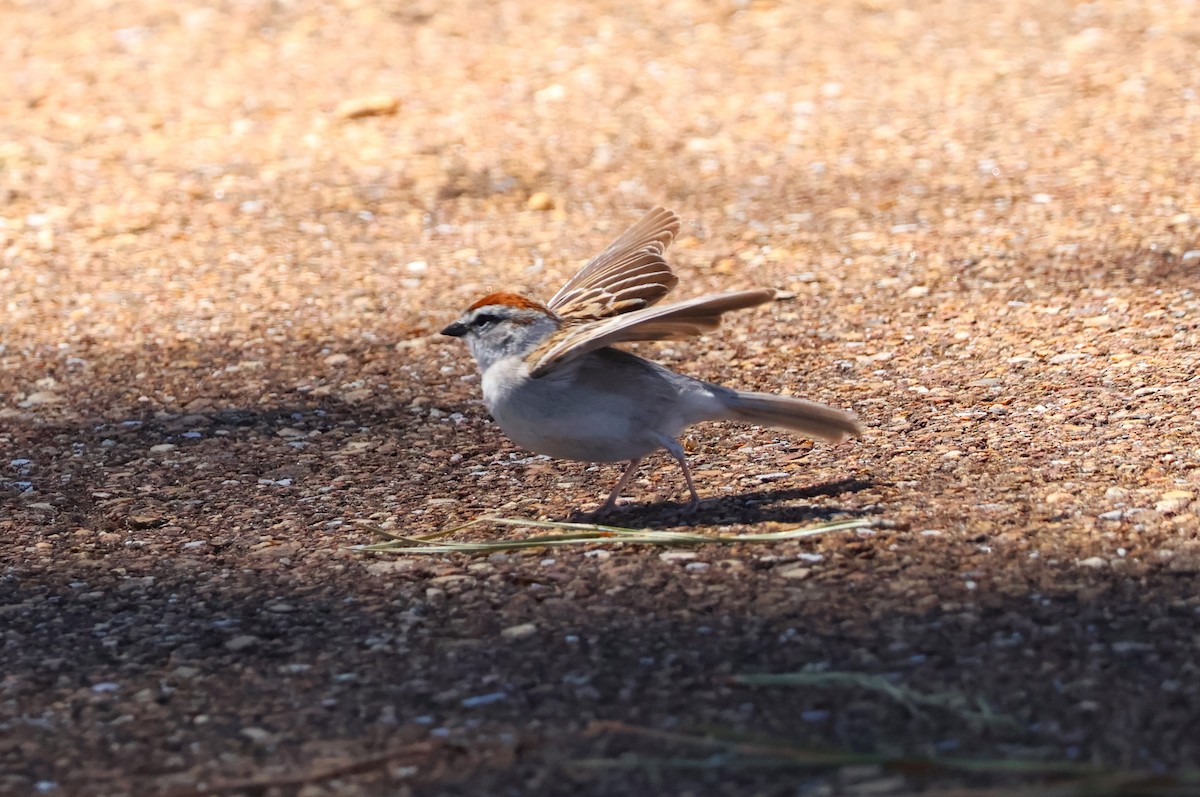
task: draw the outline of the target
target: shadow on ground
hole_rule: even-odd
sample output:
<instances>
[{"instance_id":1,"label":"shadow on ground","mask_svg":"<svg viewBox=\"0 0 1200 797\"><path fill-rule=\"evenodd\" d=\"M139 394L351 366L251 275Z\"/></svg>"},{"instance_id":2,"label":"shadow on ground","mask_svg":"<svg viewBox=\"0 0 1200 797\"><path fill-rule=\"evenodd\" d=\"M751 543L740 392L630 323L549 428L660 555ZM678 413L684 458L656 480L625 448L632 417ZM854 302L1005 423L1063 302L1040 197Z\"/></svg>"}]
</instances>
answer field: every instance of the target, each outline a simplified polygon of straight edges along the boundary
<instances>
[{"instance_id":1,"label":"shadow on ground","mask_svg":"<svg viewBox=\"0 0 1200 797\"><path fill-rule=\"evenodd\" d=\"M260 399L247 401L242 377L221 371L181 410L147 409L118 377L131 363L118 358L93 362L80 401L7 416L0 446L4 464L0 614L4 619L2 790L15 795L49 782L84 795L183 793L196 782L337 771L367 792L411 788L432 793L559 793L565 781L579 794L794 793L798 783L854 790L843 779L866 776L878 793L900 792L912 784L883 771L757 770L713 758L685 772L619 761L584 771L571 763L634 753L693 758L698 751L588 730L598 720L693 734L716 730L824 750L1065 760L1155 770L1200 764L1195 728L1200 617L1191 601L1194 576L1131 556L1124 569L1088 567L1000 544L1000 536L927 535L916 529L823 537L810 542L698 551L694 559L664 558L653 548L536 551L521 555L390 557L355 553L347 546L369 540L351 524L381 512L408 517L415 529L434 530L445 518L427 504L430 495L468 511L499 494L549 494L551 512L569 513L572 496L554 493L558 471L464 474L463 460L484 461L497 444L478 404L459 415L418 401L440 377L435 358L417 372L376 368L370 377L312 379L298 352L271 357L283 370L248 369ZM852 477L803 488L769 487L706 500L688 523L699 527L806 522L879 511L860 497L890 484ZM860 688L740 687L732 675L804 670L877 674L916 694L961 696L964 707L984 705L1007 723L981 722L954 708L921 707ZM679 523L677 504L624 507L612 521L652 526ZM196 381L226 355L155 353ZM178 388L168 367L136 392L150 396ZM413 760L380 755L410 744L429 745Z\"/></svg>"},{"instance_id":2,"label":"shadow on ground","mask_svg":"<svg viewBox=\"0 0 1200 797\"><path fill-rule=\"evenodd\" d=\"M1054 578L1085 579L1089 588L1003 593L988 588L992 573L979 573L971 599L922 611L891 597L865 557L849 581L810 580L794 587L772 576L769 564L730 572L719 563L695 576L643 549L600 561L581 552L491 564L465 558L376 560L347 556L328 563L225 551L138 563L121 556L41 567L10 563L0 589L6 646L4 784L56 781L79 793L122 793L107 777L141 794L204 778L292 772L323 761L358 760L415 740L443 743L420 777L381 766L363 776L400 784L427 777L439 755L459 762L433 780L447 789L460 779L552 794L570 761L646 750L637 740L585 733L594 719L694 733L717 729L813 748L914 754L1047 757L1150 769L1197 764L1192 690L1200 617L1178 603L1190 586L1174 577L1119 578L1057 571ZM894 684L929 694L960 694L1015 722L1015 727L971 721L951 709L918 708L856 688L746 688L729 682L737 673L779 673L815 669L886 675ZM587 793L614 793L654 773L598 770L569 773ZM721 788L751 784L767 793L791 793L797 774L741 772ZM682 793L707 782L702 773L673 774L662 793ZM51 757L64 733L75 740L72 761ZM888 543L920 558L919 548L899 534ZM1180 700L1153 704L1145 697L1165 690ZM953 574L925 584L932 595L945 589ZM699 754L661 744L662 756ZM1027 577L1046 576L1044 565L1031 565Z\"/></svg>"},{"instance_id":3,"label":"shadow on ground","mask_svg":"<svg viewBox=\"0 0 1200 797\"><path fill-rule=\"evenodd\" d=\"M704 498L694 510L685 502L663 501L622 503L609 514L597 519L593 513L574 512L569 519L573 522L598 522L612 525L651 528L689 526L703 526L716 527L769 522L786 523L813 523L840 517L859 517L867 513L850 507L799 505L793 503L820 496L835 496L870 489L876 486L871 480L845 479L804 488L787 488L743 491L733 495Z\"/></svg>"}]
</instances>

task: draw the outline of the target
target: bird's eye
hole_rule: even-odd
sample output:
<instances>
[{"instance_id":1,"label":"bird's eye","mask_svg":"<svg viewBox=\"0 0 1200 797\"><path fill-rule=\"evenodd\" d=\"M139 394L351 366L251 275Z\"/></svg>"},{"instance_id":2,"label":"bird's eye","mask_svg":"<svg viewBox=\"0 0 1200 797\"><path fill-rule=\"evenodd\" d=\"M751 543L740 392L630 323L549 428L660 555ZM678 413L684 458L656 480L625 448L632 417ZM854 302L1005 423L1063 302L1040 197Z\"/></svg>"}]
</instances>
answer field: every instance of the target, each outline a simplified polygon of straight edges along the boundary
<instances>
[{"instance_id":1,"label":"bird's eye","mask_svg":"<svg viewBox=\"0 0 1200 797\"><path fill-rule=\"evenodd\" d=\"M471 326L481 329L486 329L505 319L497 315L491 314L482 314L475 317L471 322Z\"/></svg>"}]
</instances>

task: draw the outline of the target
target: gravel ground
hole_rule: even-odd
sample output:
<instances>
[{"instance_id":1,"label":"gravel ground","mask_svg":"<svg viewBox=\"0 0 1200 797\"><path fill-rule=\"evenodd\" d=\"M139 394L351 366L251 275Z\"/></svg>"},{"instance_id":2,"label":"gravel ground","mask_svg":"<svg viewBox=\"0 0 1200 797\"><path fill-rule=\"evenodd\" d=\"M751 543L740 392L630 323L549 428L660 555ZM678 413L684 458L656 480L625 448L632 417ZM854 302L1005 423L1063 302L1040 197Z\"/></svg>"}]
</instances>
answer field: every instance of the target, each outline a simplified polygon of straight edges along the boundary
<instances>
[{"instance_id":1,"label":"gravel ground","mask_svg":"<svg viewBox=\"0 0 1200 797\"><path fill-rule=\"evenodd\" d=\"M762 769L662 733L731 735L843 754L1030 759L1164 773L1200 766L1200 401L1200 5L1189 2L778 2L556 3L16 0L0 12L0 437L0 794L267 794L899 794L930 787L974 794L1012 780L866 765ZM487 513L565 519L601 500L620 469L530 458L489 422L467 352L434 334L477 294L503 287L546 298L579 264L655 203L678 210L685 230L671 251L683 296L768 285L788 297L696 341L641 349L676 369L743 388L792 393L856 410L868 431L839 448L737 425L697 427L687 441L705 504L688 525L698 531L761 531L856 515L890 521L876 532L681 552L644 547L538 550L489 557L364 555L350 546L375 540L359 521L421 534ZM684 488L665 455L644 467L618 522L677 528ZM946 704L912 704L860 685L746 687L731 675L825 671L871 676ZM980 700L1004 721L972 716Z\"/></svg>"}]
</instances>

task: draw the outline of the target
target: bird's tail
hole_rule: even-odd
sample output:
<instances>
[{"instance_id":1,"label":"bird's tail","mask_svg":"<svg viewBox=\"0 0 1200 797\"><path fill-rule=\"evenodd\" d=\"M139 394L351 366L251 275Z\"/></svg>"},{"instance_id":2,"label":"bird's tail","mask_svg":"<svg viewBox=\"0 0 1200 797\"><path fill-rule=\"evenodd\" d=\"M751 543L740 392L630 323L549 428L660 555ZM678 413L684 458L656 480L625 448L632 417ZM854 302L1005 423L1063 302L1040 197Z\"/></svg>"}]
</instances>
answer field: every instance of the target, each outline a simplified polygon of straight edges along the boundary
<instances>
[{"instance_id":1,"label":"bird's tail","mask_svg":"<svg viewBox=\"0 0 1200 797\"><path fill-rule=\"evenodd\" d=\"M795 398L761 393L730 391L720 393L725 412L720 420L738 421L792 430L813 438L836 444L861 434L862 429L855 415L826 405Z\"/></svg>"}]
</instances>

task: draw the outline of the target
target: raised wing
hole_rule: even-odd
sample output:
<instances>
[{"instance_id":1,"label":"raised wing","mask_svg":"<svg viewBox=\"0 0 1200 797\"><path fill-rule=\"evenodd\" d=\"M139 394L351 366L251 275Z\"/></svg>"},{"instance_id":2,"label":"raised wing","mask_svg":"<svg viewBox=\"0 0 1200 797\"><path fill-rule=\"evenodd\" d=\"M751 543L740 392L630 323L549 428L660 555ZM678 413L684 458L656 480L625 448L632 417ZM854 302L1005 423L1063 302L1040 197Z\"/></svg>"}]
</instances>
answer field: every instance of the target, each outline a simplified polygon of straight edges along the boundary
<instances>
[{"instance_id":1,"label":"raised wing","mask_svg":"<svg viewBox=\"0 0 1200 797\"><path fill-rule=\"evenodd\" d=\"M575 320L600 319L649 307L663 298L679 281L662 256L680 229L680 219L672 212L656 206L602 252L594 257L561 288L546 306L564 319Z\"/></svg>"},{"instance_id":2,"label":"raised wing","mask_svg":"<svg viewBox=\"0 0 1200 797\"><path fill-rule=\"evenodd\" d=\"M544 344L531 353L529 360L530 374L535 378L545 375L558 367L591 351L620 342L667 340L676 340L698 335L718 327L722 313L755 306L774 299L775 292L769 288L734 293L704 296L662 307L651 307L592 323L566 326L548 338Z\"/></svg>"}]
</instances>

